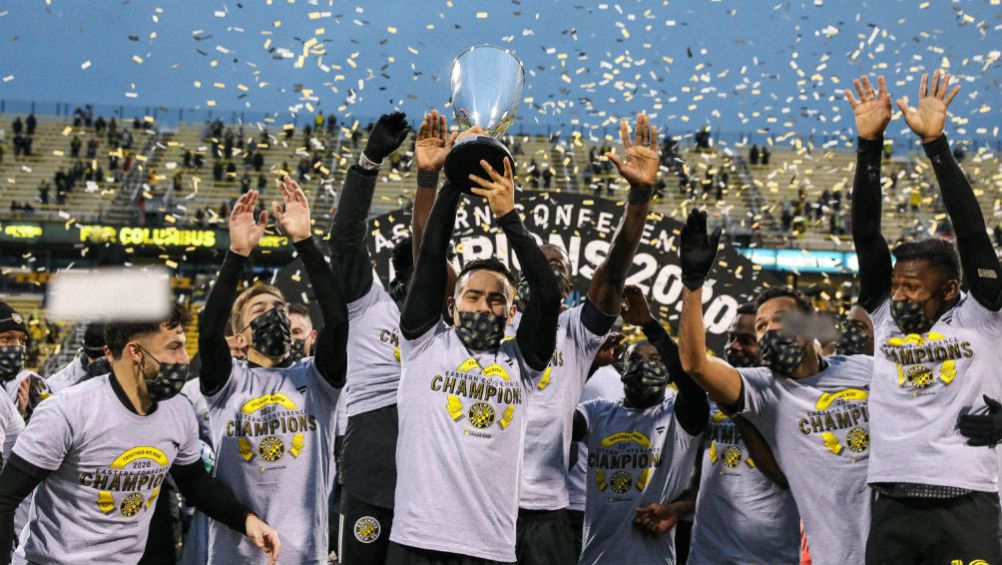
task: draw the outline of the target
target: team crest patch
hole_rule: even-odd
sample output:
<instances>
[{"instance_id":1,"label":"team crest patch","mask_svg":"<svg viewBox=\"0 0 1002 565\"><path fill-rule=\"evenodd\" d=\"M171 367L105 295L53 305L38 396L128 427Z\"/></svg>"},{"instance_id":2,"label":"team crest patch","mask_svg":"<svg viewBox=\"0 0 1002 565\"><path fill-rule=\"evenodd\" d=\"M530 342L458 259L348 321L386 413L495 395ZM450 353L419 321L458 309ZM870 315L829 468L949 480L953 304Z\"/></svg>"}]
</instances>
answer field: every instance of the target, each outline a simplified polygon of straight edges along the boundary
<instances>
[{"instance_id":1,"label":"team crest patch","mask_svg":"<svg viewBox=\"0 0 1002 565\"><path fill-rule=\"evenodd\" d=\"M11 314L11 320L17 324L23 324L23 319L22 317L19 313L15 312Z\"/></svg>"},{"instance_id":2,"label":"team crest patch","mask_svg":"<svg viewBox=\"0 0 1002 565\"><path fill-rule=\"evenodd\" d=\"M285 448L284 443L280 437L276 436L267 436L258 443L258 452L261 458L268 462L274 462L282 458L285 452Z\"/></svg>"},{"instance_id":3,"label":"team crest patch","mask_svg":"<svg viewBox=\"0 0 1002 565\"><path fill-rule=\"evenodd\" d=\"M496 413L493 407L487 403L477 402L470 407L467 416L471 425L478 429L485 429L491 426L494 422L496 417Z\"/></svg>"},{"instance_id":4,"label":"team crest patch","mask_svg":"<svg viewBox=\"0 0 1002 565\"><path fill-rule=\"evenodd\" d=\"M722 461L725 466L730 469L735 469L740 465L742 458L742 454L740 450L733 446L729 446L722 452Z\"/></svg>"},{"instance_id":5,"label":"team crest patch","mask_svg":"<svg viewBox=\"0 0 1002 565\"><path fill-rule=\"evenodd\" d=\"M127 518L131 518L137 515L146 501L145 497L139 493L132 493L125 497L120 504L120 513Z\"/></svg>"},{"instance_id":6,"label":"team crest patch","mask_svg":"<svg viewBox=\"0 0 1002 565\"><path fill-rule=\"evenodd\" d=\"M379 539L381 531L380 523L375 518L368 516L363 516L357 520L354 526L354 534L357 540L362 543L372 543Z\"/></svg>"}]
</instances>

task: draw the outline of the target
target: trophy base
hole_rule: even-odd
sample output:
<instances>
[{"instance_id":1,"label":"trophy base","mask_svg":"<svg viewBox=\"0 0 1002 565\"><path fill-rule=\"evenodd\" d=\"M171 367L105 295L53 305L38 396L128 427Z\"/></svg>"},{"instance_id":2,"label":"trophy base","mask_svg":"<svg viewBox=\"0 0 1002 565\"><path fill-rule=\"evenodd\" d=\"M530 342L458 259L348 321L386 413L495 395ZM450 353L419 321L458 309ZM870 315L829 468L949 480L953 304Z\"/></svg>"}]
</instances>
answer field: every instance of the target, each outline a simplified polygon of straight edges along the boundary
<instances>
[{"instance_id":1,"label":"trophy base","mask_svg":"<svg viewBox=\"0 0 1002 565\"><path fill-rule=\"evenodd\" d=\"M502 174L504 170L504 159L508 158L514 168L514 160L506 147L500 142L490 136L478 136L468 138L455 145L447 155L444 167L446 176L452 187L468 194L472 194L471 188L476 186L467 175L472 174L489 179L489 176L480 164L480 160L485 160L497 171Z\"/></svg>"}]
</instances>

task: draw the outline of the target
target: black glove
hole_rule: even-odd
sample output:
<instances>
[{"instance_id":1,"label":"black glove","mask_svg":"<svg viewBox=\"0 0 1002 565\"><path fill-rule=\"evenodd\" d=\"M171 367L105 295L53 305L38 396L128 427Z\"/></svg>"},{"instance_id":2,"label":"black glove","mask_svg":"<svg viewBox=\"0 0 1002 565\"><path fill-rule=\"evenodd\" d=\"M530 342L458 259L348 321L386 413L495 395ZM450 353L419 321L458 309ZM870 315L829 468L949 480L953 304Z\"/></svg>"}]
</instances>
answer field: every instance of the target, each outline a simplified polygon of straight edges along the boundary
<instances>
[{"instance_id":1,"label":"black glove","mask_svg":"<svg viewBox=\"0 0 1002 565\"><path fill-rule=\"evenodd\" d=\"M702 287L715 261L722 230L716 227L711 236L707 237L707 213L693 209L690 213L685 224L682 228L680 242L680 253L682 276L682 281L685 287L691 290L696 290Z\"/></svg>"},{"instance_id":2,"label":"black glove","mask_svg":"<svg viewBox=\"0 0 1002 565\"><path fill-rule=\"evenodd\" d=\"M379 163L386 157L391 154L402 144L410 129L406 121L406 114L399 112L388 114L383 114L370 132L364 152L366 158L375 163Z\"/></svg>"},{"instance_id":3,"label":"black glove","mask_svg":"<svg viewBox=\"0 0 1002 565\"><path fill-rule=\"evenodd\" d=\"M988 407L988 413L983 415L962 415L959 420L959 429L962 435L968 438L967 444L971 446L990 446L998 444L1002 439L1002 404L986 395L982 395Z\"/></svg>"}]
</instances>

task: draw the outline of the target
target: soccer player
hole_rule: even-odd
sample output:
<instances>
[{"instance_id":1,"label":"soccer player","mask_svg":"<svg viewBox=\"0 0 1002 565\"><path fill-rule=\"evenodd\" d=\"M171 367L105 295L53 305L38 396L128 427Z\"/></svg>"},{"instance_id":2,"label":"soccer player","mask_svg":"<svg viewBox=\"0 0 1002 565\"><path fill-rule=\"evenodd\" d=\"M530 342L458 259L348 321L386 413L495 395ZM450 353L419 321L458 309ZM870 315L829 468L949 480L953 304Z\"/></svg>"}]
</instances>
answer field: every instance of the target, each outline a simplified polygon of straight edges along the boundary
<instances>
[{"instance_id":1,"label":"soccer player","mask_svg":"<svg viewBox=\"0 0 1002 565\"><path fill-rule=\"evenodd\" d=\"M399 147L409 131L404 113L382 115L372 130L358 163L349 168L331 226L330 243L332 266L346 298L349 323L347 367L352 379L343 399L347 420L342 447L340 472L343 482L338 558L343 565L385 563L392 523L396 480L397 390L400 374L399 332L400 316L398 305L374 276L371 259L366 246L367 220L381 163ZM409 255L411 249L404 247L404 255Z\"/></svg>"},{"instance_id":2,"label":"soccer player","mask_svg":"<svg viewBox=\"0 0 1002 565\"><path fill-rule=\"evenodd\" d=\"M105 332L112 357L112 373L86 381L43 402L20 437L0 476L0 564L10 563L14 529L14 510L37 487L28 525L22 532L16 558L18 563L70 565L85 563L134 564L140 559L163 481L169 472L189 501L223 525L233 529L275 563L281 547L276 532L245 507L236 502L229 491L206 473L199 456L196 425L186 401L176 397L187 377L188 356L185 347L184 326L190 319L185 311L176 306L167 320L135 323L109 323Z\"/></svg>"},{"instance_id":3,"label":"soccer player","mask_svg":"<svg viewBox=\"0 0 1002 565\"><path fill-rule=\"evenodd\" d=\"M627 350L622 377L625 395L622 400L596 399L581 404L575 413L573 438L588 442L588 470L584 541L579 563L583 565L627 565L641 563L675 564L674 531L665 535L651 536L633 525L634 520L646 522L652 505L674 500L687 488L695 462L700 437L706 427L708 412L707 396L682 370L677 346L651 312L642 292L636 286L628 286L623 295L626 305L622 313L625 322L642 328L647 340L633 345ZM669 381L676 383L679 393L673 397L665 397Z\"/></svg>"},{"instance_id":4,"label":"soccer player","mask_svg":"<svg viewBox=\"0 0 1002 565\"><path fill-rule=\"evenodd\" d=\"M306 305L299 303L288 304L288 316L290 321L291 335L291 351L290 355L293 361L298 361L306 357L312 356L317 334L310 317L310 310Z\"/></svg>"},{"instance_id":5,"label":"soccer player","mask_svg":"<svg viewBox=\"0 0 1002 565\"><path fill-rule=\"evenodd\" d=\"M572 565L579 554L568 514L569 494L566 487L573 417L595 356L620 312L625 281L644 230L659 163L659 147L656 127L650 125L648 117L642 113L637 116L634 136L631 141L627 121L621 121L620 134L626 153L624 160L611 153L606 154L630 185L628 200L620 225L612 239L608 253L591 278L586 300L581 304L562 312L559 319L555 354L528 405L528 429L532 431L526 438L520 495L517 543L519 565ZM571 283L572 268L569 258L561 248L547 244L541 247L559 280L563 299L574 289Z\"/></svg>"},{"instance_id":6,"label":"soccer player","mask_svg":"<svg viewBox=\"0 0 1002 565\"><path fill-rule=\"evenodd\" d=\"M867 399L873 360L864 356L822 358L815 350L815 341L807 336L796 336L796 322L813 316L812 306L796 293L778 287L763 292L756 302L755 332L761 349L763 367L737 368L706 353L702 306L702 288L715 262L720 230L707 237L705 214L693 209L682 232L680 249L684 290L679 344L683 367L724 411L744 417L760 431L785 473L802 518L814 561L817 565L842 565L862 562L869 523L870 496L866 484L866 462L869 450Z\"/></svg>"},{"instance_id":7,"label":"soccer player","mask_svg":"<svg viewBox=\"0 0 1002 565\"><path fill-rule=\"evenodd\" d=\"M291 332L286 303L279 289L266 285L251 287L235 298L239 274L263 234L268 215L263 211L255 223L256 190L241 196L229 218L230 246L199 321L199 345L202 363L199 379L210 412L213 446L217 452L215 476L232 490L236 497L285 532L285 557L289 563L313 565L326 564L328 543L328 494L333 487L334 410L345 376L345 345L347 326L345 307L332 273L312 238L308 201L298 184L286 177L279 184L286 210L273 203L274 214L284 234L290 238L303 262L326 324L317 340L315 356L295 363L291 358ZM254 548L215 523L209 523L209 565L259 563ZM235 334L249 344L246 361L233 360L224 336L231 309L235 312Z\"/></svg>"},{"instance_id":8,"label":"soccer player","mask_svg":"<svg viewBox=\"0 0 1002 565\"><path fill-rule=\"evenodd\" d=\"M85 327L83 346L78 354L66 365L58 371L48 376L45 380L50 390L56 392L66 389L88 378L108 373L107 371L95 373L93 369L89 370L91 365L105 358L104 322L91 322ZM101 368L106 368L105 363L100 363Z\"/></svg>"},{"instance_id":9,"label":"soccer player","mask_svg":"<svg viewBox=\"0 0 1002 565\"><path fill-rule=\"evenodd\" d=\"M473 174L474 193L486 198L527 279L531 293L515 339L501 341L506 326L514 316L514 279L504 264L495 258L468 262L460 272L453 295L447 300L453 326L442 322L442 302L447 282L446 260L460 193L447 182L440 191L430 214L401 317L401 374L398 397L399 430L396 467L409 471L398 475L388 563L405 565L443 562L466 564L514 561L519 482L526 428L526 406L554 352L561 297L555 275L515 209L512 164L506 159L503 175L481 160L488 179Z\"/></svg>"},{"instance_id":10,"label":"soccer player","mask_svg":"<svg viewBox=\"0 0 1002 565\"><path fill-rule=\"evenodd\" d=\"M19 352L26 346L27 328L22 317L4 302L0 302L0 371L16 372L21 370L6 367L18 367L17 359L24 356ZM6 462L18 436L24 428L25 424L14 403L6 401L0 396L0 435L3 439L2 450L0 454L0 464Z\"/></svg>"},{"instance_id":11,"label":"soccer player","mask_svg":"<svg viewBox=\"0 0 1002 565\"><path fill-rule=\"evenodd\" d=\"M28 330L23 317L8 304L0 301L0 341L0 383L24 420L29 420L35 406L43 399L48 396L49 390L43 379L33 371L24 369L27 354Z\"/></svg>"},{"instance_id":12,"label":"soccer player","mask_svg":"<svg viewBox=\"0 0 1002 565\"><path fill-rule=\"evenodd\" d=\"M996 450L969 444L962 432L968 419L990 418L988 398L1002 398L1002 382L996 372L1002 364L1002 267L993 249L975 193L952 154L943 131L949 106L960 88L949 89L950 75L936 71L931 78L922 74L917 107L909 107L906 100L897 100L907 125L920 137L940 187L940 195L956 234L956 245L938 238L903 243L894 248L895 264L880 230L881 210L880 155L883 133L891 117L890 95L881 76L877 93L865 76L854 82L859 99L845 91L854 110L859 139L852 203L854 245L860 259L860 301L874 322L876 347L871 409L873 441L868 480L876 493L866 554L866 563L1002 562L1002 547L999 542L998 454ZM964 279L969 292L960 290Z\"/></svg>"}]
</instances>

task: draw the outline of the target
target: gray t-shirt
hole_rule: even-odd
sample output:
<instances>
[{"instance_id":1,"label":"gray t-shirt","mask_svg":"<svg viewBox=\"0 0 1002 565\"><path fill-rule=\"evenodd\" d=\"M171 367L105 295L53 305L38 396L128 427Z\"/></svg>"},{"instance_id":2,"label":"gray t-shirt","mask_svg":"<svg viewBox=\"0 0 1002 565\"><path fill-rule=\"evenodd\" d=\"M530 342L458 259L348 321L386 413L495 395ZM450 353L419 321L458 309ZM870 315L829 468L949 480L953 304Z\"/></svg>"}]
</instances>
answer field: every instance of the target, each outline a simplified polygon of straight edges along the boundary
<instances>
[{"instance_id":1,"label":"gray t-shirt","mask_svg":"<svg viewBox=\"0 0 1002 565\"><path fill-rule=\"evenodd\" d=\"M870 445L868 401L873 362L871 356L828 356L826 368L811 377L797 380L775 375L766 367L739 369L743 381L744 409L740 414L755 425L771 448L788 481L799 511L815 565L841 565L863 563L870 518L871 493L866 483L866 466Z\"/></svg>"},{"instance_id":2,"label":"gray t-shirt","mask_svg":"<svg viewBox=\"0 0 1002 565\"><path fill-rule=\"evenodd\" d=\"M395 509L390 540L398 544L504 562L516 561L515 539L521 467L526 431L526 406L541 374L527 366L514 339L503 340L497 352L470 352L453 330L441 321L415 340L401 339L402 369L397 406L399 421L396 461L399 473L395 491Z\"/></svg>"},{"instance_id":3,"label":"gray t-shirt","mask_svg":"<svg viewBox=\"0 0 1002 565\"><path fill-rule=\"evenodd\" d=\"M335 407L340 391L327 383L317 371L311 356L284 368L250 368L246 361L234 360L229 380L215 395L206 396L216 451L215 477L229 488L239 502L256 513L280 534L282 542L282 562L308 565L326 565L328 541L328 496L334 480L333 458ZM251 541L220 523L212 521L209 528L209 565L242 565L266 563L267 558Z\"/></svg>"},{"instance_id":4,"label":"gray t-shirt","mask_svg":"<svg viewBox=\"0 0 1002 565\"><path fill-rule=\"evenodd\" d=\"M18 437L25 428L24 420L18 412L14 404L9 402L4 399L0 399L0 435L3 439L1 464L7 461Z\"/></svg>"},{"instance_id":5,"label":"gray t-shirt","mask_svg":"<svg viewBox=\"0 0 1002 565\"><path fill-rule=\"evenodd\" d=\"M579 402L593 359L605 340L605 335L597 335L588 330L581 321L583 304L560 313L554 353L549 366L544 372L537 385L535 393L530 397L528 412L528 433L526 437L519 507L532 510L554 510L568 508L569 498L566 483L574 411Z\"/></svg>"},{"instance_id":6,"label":"gray t-shirt","mask_svg":"<svg viewBox=\"0 0 1002 565\"><path fill-rule=\"evenodd\" d=\"M85 563L136 564L143 553L149 526L163 481L173 464L187 465L200 459L196 424L185 399L174 398L160 402L151 414L140 417L121 403L106 375L91 379L56 395L39 405L14 448L14 453L29 463L52 472L36 489L29 523L22 533L17 558L35 563L75 565Z\"/></svg>"},{"instance_id":7,"label":"gray t-shirt","mask_svg":"<svg viewBox=\"0 0 1002 565\"><path fill-rule=\"evenodd\" d=\"M677 498L688 486L694 469L700 435L692 436L681 427L675 416L675 397L668 397L664 402L643 410L625 407L622 400L595 399L581 404L578 409L587 420L588 471L586 504L582 552L579 559L580 565L613 565L660 564L671 565L675 564L674 529L670 534L656 537L644 534L631 525L637 508L654 502L665 503Z\"/></svg>"},{"instance_id":8,"label":"gray t-shirt","mask_svg":"<svg viewBox=\"0 0 1002 565\"><path fill-rule=\"evenodd\" d=\"M986 414L987 408L982 395L1002 400L1002 380L999 375L1002 359L1002 313L990 311L966 293L952 309L940 317L928 333L906 335L898 329L889 312L889 301L885 301L871 316L874 324L876 348L871 404L873 443L869 467L869 483L913 483L954 487L985 492L998 492L999 461L994 449L969 446L957 427L958 416L969 413Z\"/></svg>"},{"instance_id":9,"label":"gray t-shirt","mask_svg":"<svg viewBox=\"0 0 1002 565\"><path fill-rule=\"evenodd\" d=\"M78 355L58 371L48 376L45 380L49 388L53 392L59 392L79 383L87 377L87 370L83 365L81 356Z\"/></svg>"},{"instance_id":10,"label":"gray t-shirt","mask_svg":"<svg viewBox=\"0 0 1002 565\"><path fill-rule=\"evenodd\" d=\"M350 417L395 404L400 374L399 327L400 315L398 307L376 278L367 294L347 305L349 323L347 368L351 383L345 392L347 416Z\"/></svg>"},{"instance_id":11,"label":"gray t-shirt","mask_svg":"<svg viewBox=\"0 0 1002 565\"><path fill-rule=\"evenodd\" d=\"M712 402L708 427L704 437L700 482L693 527L688 565L795 565L799 564L800 518L792 494L776 485L757 469L733 421Z\"/></svg>"},{"instance_id":12,"label":"gray t-shirt","mask_svg":"<svg viewBox=\"0 0 1002 565\"><path fill-rule=\"evenodd\" d=\"M586 383L581 396L580 402L586 402L593 399L602 398L615 401L624 398L624 392L620 374L613 366L606 366L596 370ZM588 452L586 442L580 440L572 449L577 449L577 458L575 464L567 473L567 487L569 494L569 509L582 512L585 510L587 487L586 481L588 472L587 457Z\"/></svg>"},{"instance_id":13,"label":"gray t-shirt","mask_svg":"<svg viewBox=\"0 0 1002 565\"><path fill-rule=\"evenodd\" d=\"M201 391L199 378L195 378L188 381L182 388L180 395L188 401L195 416L198 423L199 438L211 448L213 447L212 438L212 429L209 410L207 402Z\"/></svg>"}]
</instances>

